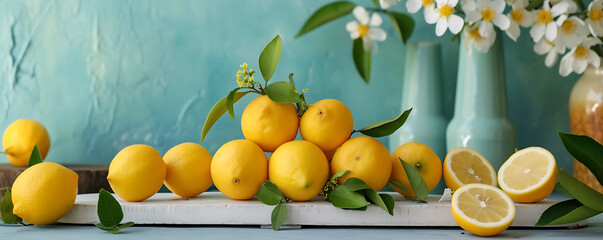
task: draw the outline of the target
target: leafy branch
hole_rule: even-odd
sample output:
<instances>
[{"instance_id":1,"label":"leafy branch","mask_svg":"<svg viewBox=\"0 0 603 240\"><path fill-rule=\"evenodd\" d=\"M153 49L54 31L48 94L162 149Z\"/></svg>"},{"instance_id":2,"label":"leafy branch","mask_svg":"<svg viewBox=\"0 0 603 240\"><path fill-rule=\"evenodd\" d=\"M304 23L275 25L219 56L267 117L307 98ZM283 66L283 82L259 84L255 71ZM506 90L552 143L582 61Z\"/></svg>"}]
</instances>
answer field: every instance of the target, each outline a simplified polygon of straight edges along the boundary
<instances>
[{"instance_id":1,"label":"leafy branch","mask_svg":"<svg viewBox=\"0 0 603 240\"><path fill-rule=\"evenodd\" d=\"M287 215L287 209L285 204L288 202L288 199L283 196L278 187L273 183L268 180L263 184L261 185L256 195L258 199L263 203L267 205L275 206L272 212L271 217L271 222L273 230L276 231L282 226Z\"/></svg>"}]
</instances>

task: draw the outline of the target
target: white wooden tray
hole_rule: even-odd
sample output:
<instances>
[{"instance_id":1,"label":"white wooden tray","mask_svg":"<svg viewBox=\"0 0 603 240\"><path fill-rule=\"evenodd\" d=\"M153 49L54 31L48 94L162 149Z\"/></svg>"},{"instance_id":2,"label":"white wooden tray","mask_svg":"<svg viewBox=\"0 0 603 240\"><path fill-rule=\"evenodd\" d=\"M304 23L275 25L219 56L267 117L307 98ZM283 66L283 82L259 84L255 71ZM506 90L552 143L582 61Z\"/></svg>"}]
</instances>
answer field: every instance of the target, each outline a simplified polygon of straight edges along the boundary
<instances>
[{"instance_id":1,"label":"white wooden tray","mask_svg":"<svg viewBox=\"0 0 603 240\"><path fill-rule=\"evenodd\" d=\"M255 199L245 201L233 200L218 192L206 192L195 198L185 199L170 193L160 193L142 202L127 202L114 195L121 205L124 211L124 222L132 221L138 224L168 224L191 225L270 225L272 206L267 206ZM335 226L458 226L452 216L450 202L439 202L440 196L429 196L427 205L406 200L396 193L390 193L396 201L393 217L375 205L370 205L366 211L345 210L334 207L330 203L318 198L308 202L293 202L287 203L288 214L284 225ZM97 209L98 194L82 194L77 196L76 202L69 214L62 218L59 222L74 224L98 224ZM540 202L531 204L516 204L516 216L511 226L522 227L533 227L544 210L557 201L545 200ZM587 225L585 221L568 225L558 226L573 228Z\"/></svg>"}]
</instances>

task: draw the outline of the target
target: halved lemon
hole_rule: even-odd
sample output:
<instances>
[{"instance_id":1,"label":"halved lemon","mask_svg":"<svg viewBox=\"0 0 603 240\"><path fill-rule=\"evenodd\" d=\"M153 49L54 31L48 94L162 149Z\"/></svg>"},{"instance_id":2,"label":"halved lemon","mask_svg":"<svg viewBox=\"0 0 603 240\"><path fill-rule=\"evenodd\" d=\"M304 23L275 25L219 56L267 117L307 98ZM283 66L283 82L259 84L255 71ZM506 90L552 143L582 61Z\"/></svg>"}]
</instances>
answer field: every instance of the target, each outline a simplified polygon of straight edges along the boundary
<instances>
[{"instance_id":1,"label":"halved lemon","mask_svg":"<svg viewBox=\"0 0 603 240\"><path fill-rule=\"evenodd\" d=\"M460 147L452 150L446 155L444 163L444 179L448 188L455 190L464 185L472 183L481 183L493 186L497 186L496 177L496 173L492 166L484 156L474 149L466 147Z\"/></svg>"},{"instance_id":2,"label":"halved lemon","mask_svg":"<svg viewBox=\"0 0 603 240\"><path fill-rule=\"evenodd\" d=\"M483 236L492 236L500 233L507 229L515 217L515 206L513 200L501 190L495 187L485 184L473 183L462 186L454 192L451 202L452 214L457 224L465 230L476 235Z\"/></svg>"},{"instance_id":3,"label":"halved lemon","mask_svg":"<svg viewBox=\"0 0 603 240\"><path fill-rule=\"evenodd\" d=\"M551 194L555 185L557 173L556 161L553 155L545 149L540 147L530 147L516 152L502 165L498 173L498 181L501 188L504 191L515 201L526 203L536 202L544 199Z\"/></svg>"}]
</instances>

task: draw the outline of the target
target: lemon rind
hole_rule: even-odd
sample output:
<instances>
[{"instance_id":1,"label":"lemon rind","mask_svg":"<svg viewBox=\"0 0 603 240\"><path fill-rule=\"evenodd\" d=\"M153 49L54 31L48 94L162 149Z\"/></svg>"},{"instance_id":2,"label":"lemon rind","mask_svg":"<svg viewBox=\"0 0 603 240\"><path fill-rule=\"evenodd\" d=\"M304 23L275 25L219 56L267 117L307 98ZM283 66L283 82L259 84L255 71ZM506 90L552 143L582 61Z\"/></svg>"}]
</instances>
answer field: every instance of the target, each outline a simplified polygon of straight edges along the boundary
<instances>
[{"instance_id":1,"label":"lemon rind","mask_svg":"<svg viewBox=\"0 0 603 240\"><path fill-rule=\"evenodd\" d=\"M509 187L503 180L500 174L498 174L498 182L499 186L507 192L517 194L521 194L533 191L541 187L551 178L555 171L556 165L556 161L553 155L547 150L543 148L539 147L530 147L518 151L509 157L509 159L503 164L499 170L499 173L502 173L510 164L513 161L518 157L529 152L535 151L541 153L546 156L549 161L549 167L545 176L538 182L527 188L523 190L518 190L514 188Z\"/></svg>"},{"instance_id":2,"label":"lemon rind","mask_svg":"<svg viewBox=\"0 0 603 240\"><path fill-rule=\"evenodd\" d=\"M452 202L458 202L458 199L461 193L473 188L485 188L490 189L497 192L509 205L509 214L499 221L491 223L486 223L477 221L472 218L468 217L457 205L451 204L455 212L466 221L471 223L477 226L482 227L490 228L504 226L510 224L513 220L515 216L516 212L514 202L505 192L498 188L490 185L477 183L472 183L463 186L456 190L452 197Z\"/></svg>"}]
</instances>

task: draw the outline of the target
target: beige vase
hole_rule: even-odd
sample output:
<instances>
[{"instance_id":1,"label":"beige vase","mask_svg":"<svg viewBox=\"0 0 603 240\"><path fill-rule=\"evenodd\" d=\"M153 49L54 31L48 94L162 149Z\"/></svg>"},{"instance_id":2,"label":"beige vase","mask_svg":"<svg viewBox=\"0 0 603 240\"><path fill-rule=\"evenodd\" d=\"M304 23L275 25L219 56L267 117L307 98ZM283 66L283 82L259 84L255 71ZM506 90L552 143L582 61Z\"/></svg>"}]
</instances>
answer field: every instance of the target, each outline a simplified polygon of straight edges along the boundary
<instances>
[{"instance_id":1,"label":"beige vase","mask_svg":"<svg viewBox=\"0 0 603 240\"><path fill-rule=\"evenodd\" d=\"M569 105L569 111L571 131L573 134L586 135L594 139L603 145L603 68L596 68L589 66L581 78L577 81L572 90ZM594 175L581 163L574 159L574 169L573 173L576 178L603 194L603 186L599 183Z\"/></svg>"}]
</instances>

